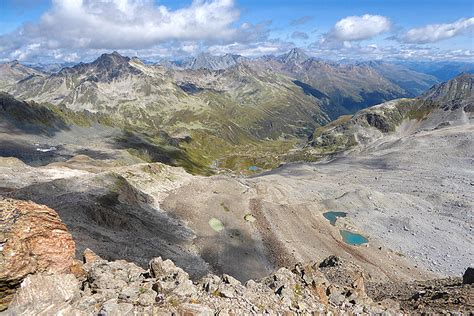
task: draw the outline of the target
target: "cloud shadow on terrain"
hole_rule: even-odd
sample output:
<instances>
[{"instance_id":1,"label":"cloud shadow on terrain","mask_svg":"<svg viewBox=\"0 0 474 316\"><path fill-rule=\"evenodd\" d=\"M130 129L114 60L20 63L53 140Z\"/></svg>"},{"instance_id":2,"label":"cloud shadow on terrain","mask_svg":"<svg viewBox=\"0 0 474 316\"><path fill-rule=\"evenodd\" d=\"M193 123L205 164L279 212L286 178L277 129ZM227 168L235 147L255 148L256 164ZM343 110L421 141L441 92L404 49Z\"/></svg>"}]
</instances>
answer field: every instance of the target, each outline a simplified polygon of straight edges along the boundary
<instances>
[{"instance_id":1,"label":"cloud shadow on terrain","mask_svg":"<svg viewBox=\"0 0 474 316\"><path fill-rule=\"evenodd\" d=\"M246 234L240 230L235 228L226 228L217 234L210 237L200 237L198 242L204 246L200 252L203 259L213 267L215 273L220 274L226 274L231 275L242 282L252 279L256 280L268 274L274 267L266 266L268 259L264 257L264 254L260 253L256 247L255 242Z\"/></svg>"}]
</instances>

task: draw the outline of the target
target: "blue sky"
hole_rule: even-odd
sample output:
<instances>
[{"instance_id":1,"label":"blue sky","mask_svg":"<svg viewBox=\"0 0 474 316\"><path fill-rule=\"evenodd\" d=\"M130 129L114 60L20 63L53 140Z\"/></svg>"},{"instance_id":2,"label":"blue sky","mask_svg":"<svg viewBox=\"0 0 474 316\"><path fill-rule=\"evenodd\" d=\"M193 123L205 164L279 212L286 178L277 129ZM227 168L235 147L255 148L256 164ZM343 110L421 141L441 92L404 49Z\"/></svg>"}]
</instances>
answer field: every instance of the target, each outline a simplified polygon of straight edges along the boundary
<instances>
[{"instance_id":1,"label":"blue sky","mask_svg":"<svg viewBox=\"0 0 474 316\"><path fill-rule=\"evenodd\" d=\"M474 61L474 2L462 0L423 0L415 1L397 0L295 0L291 1L275 0L197 0L193 1L113 0L0 0L0 60L18 59L29 62L55 62L88 60L103 52L114 50L148 59L179 57L204 52L215 54L234 53L246 55L279 54L295 46L303 48L311 55L331 59L438 59Z\"/></svg>"}]
</instances>

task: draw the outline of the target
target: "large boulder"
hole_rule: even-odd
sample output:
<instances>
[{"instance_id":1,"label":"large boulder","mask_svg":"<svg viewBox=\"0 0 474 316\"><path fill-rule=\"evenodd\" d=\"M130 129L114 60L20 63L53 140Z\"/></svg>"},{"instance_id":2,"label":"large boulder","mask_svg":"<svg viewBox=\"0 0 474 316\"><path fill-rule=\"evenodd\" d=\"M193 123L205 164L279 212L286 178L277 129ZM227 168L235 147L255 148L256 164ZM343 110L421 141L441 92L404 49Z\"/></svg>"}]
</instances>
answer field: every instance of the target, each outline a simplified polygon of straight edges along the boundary
<instances>
[{"instance_id":1,"label":"large boulder","mask_svg":"<svg viewBox=\"0 0 474 316\"><path fill-rule=\"evenodd\" d=\"M6 309L20 283L27 275L35 273L44 273L48 274L69 272L71 267L74 263L75 251L75 244L66 226L60 219L57 213L46 206L36 204L30 201L23 201L11 199L0 198L0 310Z\"/></svg>"}]
</instances>

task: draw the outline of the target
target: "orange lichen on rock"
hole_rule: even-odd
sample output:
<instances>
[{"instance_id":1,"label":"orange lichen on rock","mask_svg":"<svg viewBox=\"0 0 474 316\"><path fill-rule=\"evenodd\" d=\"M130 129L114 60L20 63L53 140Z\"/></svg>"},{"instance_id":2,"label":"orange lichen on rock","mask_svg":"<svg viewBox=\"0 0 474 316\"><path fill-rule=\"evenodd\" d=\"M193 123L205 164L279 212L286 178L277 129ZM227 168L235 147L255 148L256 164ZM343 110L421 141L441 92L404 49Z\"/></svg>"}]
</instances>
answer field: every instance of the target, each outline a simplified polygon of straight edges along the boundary
<instances>
[{"instance_id":1,"label":"orange lichen on rock","mask_svg":"<svg viewBox=\"0 0 474 316\"><path fill-rule=\"evenodd\" d=\"M16 289L28 274L37 273L52 273L69 272L75 258L75 244L66 226L60 219L57 213L49 207L31 202L4 198L0 198L0 310L6 309Z\"/></svg>"}]
</instances>

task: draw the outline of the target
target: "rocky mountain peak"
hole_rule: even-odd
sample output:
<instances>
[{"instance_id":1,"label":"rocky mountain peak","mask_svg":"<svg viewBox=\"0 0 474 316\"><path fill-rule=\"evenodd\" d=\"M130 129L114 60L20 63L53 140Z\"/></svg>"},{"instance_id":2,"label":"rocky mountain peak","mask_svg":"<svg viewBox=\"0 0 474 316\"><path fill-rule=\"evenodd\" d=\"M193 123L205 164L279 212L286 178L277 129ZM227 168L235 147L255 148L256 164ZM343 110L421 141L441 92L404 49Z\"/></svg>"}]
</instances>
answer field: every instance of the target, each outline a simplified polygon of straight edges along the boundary
<instances>
[{"instance_id":1,"label":"rocky mountain peak","mask_svg":"<svg viewBox=\"0 0 474 316\"><path fill-rule=\"evenodd\" d=\"M140 70L130 64L131 58L119 54L119 53L115 51L111 53L104 53L91 63L80 63L71 68L68 67L64 68L57 74L59 77L64 76L75 76L83 74L87 75L89 81L93 81L110 82L122 76L135 75L141 74Z\"/></svg>"},{"instance_id":2,"label":"rocky mountain peak","mask_svg":"<svg viewBox=\"0 0 474 316\"><path fill-rule=\"evenodd\" d=\"M7 63L6 64L12 67L17 65L20 64L18 60L14 59L16 60L13 60Z\"/></svg>"},{"instance_id":3,"label":"rocky mountain peak","mask_svg":"<svg viewBox=\"0 0 474 316\"><path fill-rule=\"evenodd\" d=\"M129 57L125 57L119 54L119 53L115 51L111 53L104 53L91 64L100 65L102 65L107 67L111 67L119 65L127 64L130 60L130 58Z\"/></svg>"},{"instance_id":4,"label":"rocky mountain peak","mask_svg":"<svg viewBox=\"0 0 474 316\"><path fill-rule=\"evenodd\" d=\"M293 48L287 53L281 56L281 58L282 62L287 63L301 63L309 59L310 58L302 49L298 48Z\"/></svg>"}]
</instances>

